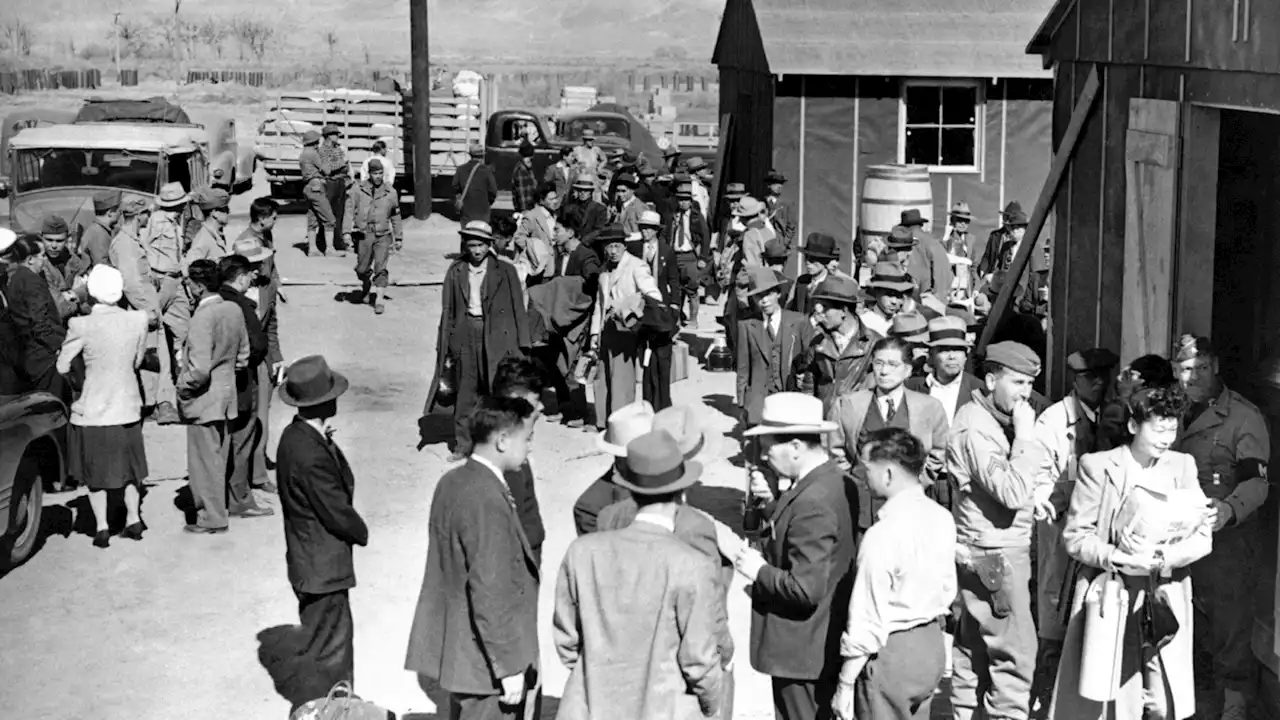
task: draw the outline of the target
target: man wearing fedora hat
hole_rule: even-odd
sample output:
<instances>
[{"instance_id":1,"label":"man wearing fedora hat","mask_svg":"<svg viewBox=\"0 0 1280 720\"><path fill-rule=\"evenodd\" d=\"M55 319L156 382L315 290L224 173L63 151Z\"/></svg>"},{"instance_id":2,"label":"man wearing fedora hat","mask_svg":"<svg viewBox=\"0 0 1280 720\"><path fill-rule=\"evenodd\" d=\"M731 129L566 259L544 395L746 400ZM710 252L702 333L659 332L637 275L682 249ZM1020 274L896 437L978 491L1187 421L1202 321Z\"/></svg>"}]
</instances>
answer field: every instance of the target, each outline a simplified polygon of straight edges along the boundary
<instances>
[{"instance_id":1,"label":"man wearing fedora hat","mask_svg":"<svg viewBox=\"0 0 1280 720\"><path fill-rule=\"evenodd\" d=\"M504 480L504 473L521 468L527 457L538 412L524 399L484 397L468 422L474 443L468 462L445 473L438 482L431 502L426 567L411 629L405 668L435 681L450 694L450 717L460 720L489 720L522 718L539 670L537 604L540 570L516 511L514 498Z\"/></svg>"},{"instance_id":2,"label":"man wearing fedora hat","mask_svg":"<svg viewBox=\"0 0 1280 720\"><path fill-rule=\"evenodd\" d=\"M744 271L764 267L763 255L766 244L776 236L763 218L764 204L748 195L734 201L731 213L734 221L739 223L743 231L735 236L731 228L722 238L721 253L717 261L718 271L722 277L720 285L737 290L728 294L722 316L726 327L727 343L732 352L736 347L737 333L730 334L739 322L750 316L751 312L744 280Z\"/></svg>"},{"instance_id":3,"label":"man wearing fedora hat","mask_svg":"<svg viewBox=\"0 0 1280 720\"><path fill-rule=\"evenodd\" d=\"M1035 410L1028 401L1041 366L1040 358L1029 348L1016 342L998 342L988 347L982 370L984 387L956 413L948 443L946 468L951 479L953 512L957 525L957 569L961 591L953 657L951 703L956 719L965 720L980 714L990 718L1023 718L1028 717L1037 641L1029 591L1035 478L1040 463L1035 443Z\"/></svg>"},{"instance_id":4,"label":"man wearing fedora hat","mask_svg":"<svg viewBox=\"0 0 1280 720\"><path fill-rule=\"evenodd\" d=\"M498 364L509 355L521 355L531 344L529 326L520 278L513 263L499 260L492 252L493 234L489 224L472 220L460 230L464 251L463 256L455 260L446 272L442 290L442 304L435 374L424 408L424 417L433 411L442 378L451 381L456 392L453 411L455 425L454 460L464 458L471 447L466 428L466 417L491 386Z\"/></svg>"},{"instance_id":5,"label":"man wearing fedora hat","mask_svg":"<svg viewBox=\"0 0 1280 720\"><path fill-rule=\"evenodd\" d=\"M737 400L743 414L740 418L747 428L759 424L766 397L781 392L799 389L798 376L806 366L806 353L812 341L813 329L805 315L782 308L781 297L783 280L775 270L763 267L747 269L749 281L747 296L758 309L758 317L741 321L737 328Z\"/></svg>"},{"instance_id":6,"label":"man wearing fedora hat","mask_svg":"<svg viewBox=\"0 0 1280 720\"><path fill-rule=\"evenodd\" d=\"M964 201L957 201L952 207L949 214L947 235L943 243L943 248L953 269L953 281L951 289L960 293L963 298L971 298L976 286L974 265L981 259L980 238L969 230L974 217L969 204Z\"/></svg>"},{"instance_id":7,"label":"man wearing fedora hat","mask_svg":"<svg viewBox=\"0 0 1280 720\"><path fill-rule=\"evenodd\" d=\"M893 318L902 311L908 296L917 288L912 278L899 263L890 261L879 261L873 267L871 279L866 286L874 301L868 308L860 313L860 318L864 325L882 336L888 335L892 325Z\"/></svg>"},{"instance_id":8,"label":"man wearing fedora hat","mask_svg":"<svg viewBox=\"0 0 1280 720\"><path fill-rule=\"evenodd\" d=\"M306 130L302 136L303 148L298 158L300 172L303 184L303 197L308 202L307 231L308 256L318 254L319 241L318 234L323 232L331 252L334 239L333 235L336 225L336 219L327 191L328 174L326 164L319 150L322 139L321 133L314 130Z\"/></svg>"},{"instance_id":9,"label":"man wearing fedora hat","mask_svg":"<svg viewBox=\"0 0 1280 720\"><path fill-rule=\"evenodd\" d=\"M810 303L817 327L810 345L809 355L815 395L823 402L824 412L829 413L837 397L850 393L866 383L871 355L871 346L882 337L861 323L857 312L864 295L851 277L830 275L817 286Z\"/></svg>"},{"instance_id":10,"label":"man wearing fedora hat","mask_svg":"<svg viewBox=\"0 0 1280 720\"><path fill-rule=\"evenodd\" d=\"M785 248L789 253L795 241L797 224L795 218L795 207L793 202L781 200L781 194L784 186L787 181L785 176L775 170L770 170L765 179L766 191L764 199L766 220L779 238L783 241Z\"/></svg>"},{"instance_id":11,"label":"man wearing fedora hat","mask_svg":"<svg viewBox=\"0 0 1280 720\"><path fill-rule=\"evenodd\" d=\"M251 485L267 492L276 492L276 486L267 475L266 456L266 443L270 436L269 413L275 383L279 382L284 363L279 337L277 307L279 280L271 274L274 268L271 262L274 251L263 244L259 236L246 231L233 244L233 254L246 258L254 270L255 278L243 295L255 303L258 318L267 338L267 349L264 361L259 364L256 376L257 397L256 410L257 424L253 439L252 472ZM264 199L274 211L274 202L267 198L257 198L254 203ZM251 218L255 214L251 205Z\"/></svg>"},{"instance_id":12,"label":"man wearing fedora hat","mask_svg":"<svg viewBox=\"0 0 1280 720\"><path fill-rule=\"evenodd\" d=\"M615 480L629 492L639 508L633 522L618 530L577 537L566 552L557 584L554 619L556 651L571 673L560 707L563 717L682 718L717 717L722 697L722 661L718 649L716 608L719 600L713 568L704 555L675 536L675 519L685 490L695 484L703 471L699 462L686 460L675 438L661 429L633 439L627 446L627 470Z\"/></svg>"},{"instance_id":13,"label":"man wearing fedora hat","mask_svg":"<svg viewBox=\"0 0 1280 720\"><path fill-rule=\"evenodd\" d=\"M926 368L928 352L926 345L928 338L928 322L924 315L915 310L910 312L898 313L891 324L889 336L903 340L911 347L908 360L912 369L910 377L923 376Z\"/></svg>"},{"instance_id":14,"label":"man wearing fedora hat","mask_svg":"<svg viewBox=\"0 0 1280 720\"><path fill-rule=\"evenodd\" d=\"M835 430L835 424L824 419L822 403L817 398L799 393L784 392L767 397L759 425L744 432L747 437L760 437L763 456L781 479L776 492L758 471L752 474L751 494L768 502L770 529L762 553L748 547L739 552L734 563L750 584L752 601L751 664L757 671L772 676L775 715L781 720L814 720L828 713L841 665L839 645L828 640L846 624L855 555L853 506L856 501L840 467L826 449L826 437Z\"/></svg>"},{"instance_id":15,"label":"man wearing fedora hat","mask_svg":"<svg viewBox=\"0 0 1280 720\"><path fill-rule=\"evenodd\" d=\"M703 280L712 261L712 238L705 218L695 201L692 182L676 185L676 210L666 224L664 234L675 252L682 295L681 305L682 311L684 301L688 302L687 320L693 328L698 328L699 293Z\"/></svg>"},{"instance_id":16,"label":"man wearing fedora hat","mask_svg":"<svg viewBox=\"0 0 1280 720\"><path fill-rule=\"evenodd\" d=\"M659 303L664 300L649 267L643 260L627 250L628 236L619 225L612 225L597 233L596 244L604 253L604 271L600 274L590 327L590 348L602 360L603 370L596 379L596 400L597 422L602 422L615 410L631 403L635 398L639 356L642 349L639 342L638 325L644 313L646 298Z\"/></svg>"},{"instance_id":17,"label":"man wearing fedora hat","mask_svg":"<svg viewBox=\"0 0 1280 720\"><path fill-rule=\"evenodd\" d=\"M404 239L400 219L400 199L396 189L386 182L381 161L377 157L369 161L368 177L357 184L347 195L342 228L344 243L351 248L353 234L358 238L356 274L362 285L361 297L374 307L375 314L383 314L385 295L380 294L388 285L387 263L390 253L399 250Z\"/></svg>"},{"instance_id":18,"label":"man wearing fedora hat","mask_svg":"<svg viewBox=\"0 0 1280 720\"><path fill-rule=\"evenodd\" d=\"M953 273L945 250L939 241L931 235L924 234L921 228L926 221L917 210L912 209L902 212L903 224L893 227L885 243L891 259L896 255L897 260L917 282L918 286L915 296L932 294L945 303L949 296L953 279Z\"/></svg>"},{"instance_id":19,"label":"man wearing fedora hat","mask_svg":"<svg viewBox=\"0 0 1280 720\"><path fill-rule=\"evenodd\" d=\"M560 205L557 219L561 225L574 229L580 240L591 248L591 238L594 233L607 225L609 212L607 207L595 199L597 178L590 173L578 173L570 187L570 194L567 200ZM603 260L601 253L596 254Z\"/></svg>"},{"instance_id":20,"label":"man wearing fedora hat","mask_svg":"<svg viewBox=\"0 0 1280 720\"><path fill-rule=\"evenodd\" d=\"M1001 213L1001 226L990 234L981 254L976 262L976 271L980 280L989 281L989 277L999 269L1006 245L1012 241L1016 244L1013 235L1014 226L1010 222L1022 222L1025 228L1025 214L1020 203L1014 200L1009 202Z\"/></svg>"},{"instance_id":21,"label":"man wearing fedora hat","mask_svg":"<svg viewBox=\"0 0 1280 720\"><path fill-rule=\"evenodd\" d=\"M348 593L356 584L352 547L368 545L368 527L353 505L355 477L345 455L334 441L331 421L336 414L338 398L348 389L348 380L330 368L323 356L315 355L295 360L286 371L279 392L282 402L297 409L297 413L281 434L277 452L280 505L282 509L288 576L298 602L302 636L299 679L305 683L303 697L323 697L338 681L354 681L354 627Z\"/></svg>"},{"instance_id":22,"label":"man wearing fedora hat","mask_svg":"<svg viewBox=\"0 0 1280 720\"><path fill-rule=\"evenodd\" d=\"M974 391L980 389L983 383L966 369L972 344L965 319L949 315L933 319L928 322L929 373L923 377L916 376L908 379L906 385L908 389L927 394L940 401L947 416L948 422L952 421L959 408L972 401Z\"/></svg>"},{"instance_id":23,"label":"man wearing fedora hat","mask_svg":"<svg viewBox=\"0 0 1280 720\"><path fill-rule=\"evenodd\" d=\"M812 232L807 236L801 249L802 271L797 279L790 309L807 315L813 312L812 295L820 285L830 277L835 276L851 277L839 270L839 247L834 237L826 233Z\"/></svg>"},{"instance_id":24,"label":"man wearing fedora hat","mask_svg":"<svg viewBox=\"0 0 1280 720\"><path fill-rule=\"evenodd\" d=\"M484 162L485 148L481 143L474 143L469 146L469 160L457 168L454 174L451 185L454 202L454 209L458 216L459 223L464 226L473 221L490 222L491 209L498 193L498 185L492 169Z\"/></svg>"},{"instance_id":25,"label":"man wearing fedora hat","mask_svg":"<svg viewBox=\"0 0 1280 720\"><path fill-rule=\"evenodd\" d=\"M700 157L695 156L688 159L685 165L687 171L691 176L693 200L698 204L702 216L710 221L711 215L709 186L713 176L713 169Z\"/></svg>"}]
</instances>

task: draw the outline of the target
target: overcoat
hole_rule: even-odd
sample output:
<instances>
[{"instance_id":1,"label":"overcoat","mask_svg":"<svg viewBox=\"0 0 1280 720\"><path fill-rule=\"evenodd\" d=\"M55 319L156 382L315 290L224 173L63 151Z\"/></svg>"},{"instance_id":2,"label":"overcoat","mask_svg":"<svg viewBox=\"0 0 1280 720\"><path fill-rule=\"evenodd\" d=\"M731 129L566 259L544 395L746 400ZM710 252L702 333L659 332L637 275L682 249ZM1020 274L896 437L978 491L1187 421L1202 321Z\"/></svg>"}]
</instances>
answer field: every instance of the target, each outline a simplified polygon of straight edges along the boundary
<instances>
[{"instance_id":1,"label":"overcoat","mask_svg":"<svg viewBox=\"0 0 1280 720\"><path fill-rule=\"evenodd\" d=\"M1062 537L1069 556L1078 563L1064 647L1050 709L1050 717L1074 720L1113 718L1117 720L1141 720L1143 716L1143 682L1138 613L1132 613L1125 619L1124 642L1117 645L1115 663L1120 665L1120 682L1115 691L1115 712L1109 715L1107 705L1082 698L1078 691L1085 620L1084 603L1091 581L1103 582L1102 569L1114 548L1120 530L1113 525L1122 502L1140 479L1128 477L1128 468L1133 465L1127 445L1104 452L1082 456L1077 477ZM1193 669L1193 598L1189 564L1211 552L1212 539L1207 522L1188 538L1164 548L1166 562L1173 571L1172 582L1162 583L1180 626L1175 636L1159 653L1172 702L1166 717L1181 720L1195 714L1195 681ZM1195 460L1191 456L1171 450L1159 458L1152 472L1165 477L1173 476L1176 488L1200 492ZM1130 609L1145 595L1145 579L1127 578L1125 588Z\"/></svg>"}]
</instances>

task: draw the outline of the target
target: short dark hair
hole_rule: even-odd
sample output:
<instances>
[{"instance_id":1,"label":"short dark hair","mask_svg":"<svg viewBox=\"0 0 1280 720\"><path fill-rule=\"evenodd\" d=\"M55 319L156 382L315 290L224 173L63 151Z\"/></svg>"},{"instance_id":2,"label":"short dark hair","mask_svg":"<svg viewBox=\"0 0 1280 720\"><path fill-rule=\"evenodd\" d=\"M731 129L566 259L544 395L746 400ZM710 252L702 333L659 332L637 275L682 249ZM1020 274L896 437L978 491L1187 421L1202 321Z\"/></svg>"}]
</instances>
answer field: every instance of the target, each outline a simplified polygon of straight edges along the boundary
<instances>
[{"instance_id":1,"label":"short dark hair","mask_svg":"<svg viewBox=\"0 0 1280 720\"><path fill-rule=\"evenodd\" d=\"M810 433L806 434L777 434L773 435L775 444L785 444L793 441L798 440L811 448L823 446L824 442L823 435L815 433Z\"/></svg>"},{"instance_id":2,"label":"short dark hair","mask_svg":"<svg viewBox=\"0 0 1280 720\"><path fill-rule=\"evenodd\" d=\"M229 284L250 272L252 268L251 264L243 255L233 254L222 257L218 264L219 273L223 284Z\"/></svg>"},{"instance_id":3,"label":"short dark hair","mask_svg":"<svg viewBox=\"0 0 1280 720\"><path fill-rule=\"evenodd\" d=\"M1144 387L1161 387L1173 384L1176 378L1170 360L1155 354L1149 354L1138 358L1130 363L1129 368L1134 371L1141 377Z\"/></svg>"},{"instance_id":4,"label":"short dark hair","mask_svg":"<svg viewBox=\"0 0 1280 720\"><path fill-rule=\"evenodd\" d=\"M536 196L538 200L544 200L548 194L554 193L558 193L558 189L554 183L544 181L537 187Z\"/></svg>"},{"instance_id":5,"label":"short dark hair","mask_svg":"<svg viewBox=\"0 0 1280 720\"><path fill-rule=\"evenodd\" d=\"M382 150L386 150L387 146L385 142L381 140L376 140L371 147L372 152L376 152Z\"/></svg>"},{"instance_id":6,"label":"short dark hair","mask_svg":"<svg viewBox=\"0 0 1280 720\"><path fill-rule=\"evenodd\" d=\"M42 248L37 237L30 235L21 235L16 240L7 250L0 254L7 258L14 263L21 263L33 256L42 254Z\"/></svg>"},{"instance_id":7,"label":"short dark hair","mask_svg":"<svg viewBox=\"0 0 1280 720\"><path fill-rule=\"evenodd\" d=\"M667 503L675 503L683 491L678 491L673 493L668 493L657 495L648 495L635 493L631 494L637 506L642 508L648 506Z\"/></svg>"},{"instance_id":8,"label":"short dark hair","mask_svg":"<svg viewBox=\"0 0 1280 720\"><path fill-rule=\"evenodd\" d=\"M989 374L998 377L1005 371L1009 369L1005 365L984 359L981 363L981 376L984 380Z\"/></svg>"},{"instance_id":9,"label":"short dark hair","mask_svg":"<svg viewBox=\"0 0 1280 720\"><path fill-rule=\"evenodd\" d=\"M221 284L221 276L218 265L213 260L205 259L200 259L192 262L188 270L188 276L190 280L210 292L216 292Z\"/></svg>"},{"instance_id":10,"label":"short dark hair","mask_svg":"<svg viewBox=\"0 0 1280 720\"><path fill-rule=\"evenodd\" d=\"M870 462L891 462L897 464L918 477L924 472L926 454L921 442L907 430L895 427L887 427L869 432L863 446L863 451Z\"/></svg>"},{"instance_id":11,"label":"short dark hair","mask_svg":"<svg viewBox=\"0 0 1280 720\"><path fill-rule=\"evenodd\" d=\"M517 393L531 393L539 397L547 385L545 379L546 373L542 364L533 359L521 356L512 356L503 359L497 366L492 386L493 395L501 397L510 397Z\"/></svg>"},{"instance_id":12,"label":"short dark hair","mask_svg":"<svg viewBox=\"0 0 1280 720\"><path fill-rule=\"evenodd\" d=\"M888 336L880 339L873 344L870 354L873 358L877 352L884 350L898 350L904 363L909 364L913 361L913 344L899 337L892 336Z\"/></svg>"},{"instance_id":13,"label":"short dark hair","mask_svg":"<svg viewBox=\"0 0 1280 720\"><path fill-rule=\"evenodd\" d=\"M560 156L562 159L567 157L571 155L574 149L568 146L560 147Z\"/></svg>"},{"instance_id":14,"label":"short dark hair","mask_svg":"<svg viewBox=\"0 0 1280 720\"><path fill-rule=\"evenodd\" d=\"M1175 384L1146 388L1134 394L1128 403L1127 412L1129 418L1140 425L1149 420L1163 418L1181 419L1188 410L1190 402L1185 392Z\"/></svg>"},{"instance_id":15,"label":"short dark hair","mask_svg":"<svg viewBox=\"0 0 1280 720\"><path fill-rule=\"evenodd\" d=\"M510 430L525 422L534 412L534 407L524 399L486 396L471 414L468 420L468 426L473 444L486 444L498 433Z\"/></svg>"},{"instance_id":16,"label":"short dark hair","mask_svg":"<svg viewBox=\"0 0 1280 720\"><path fill-rule=\"evenodd\" d=\"M278 207L275 201L269 197L258 197L253 200L249 208L250 222L259 222L278 213Z\"/></svg>"}]
</instances>

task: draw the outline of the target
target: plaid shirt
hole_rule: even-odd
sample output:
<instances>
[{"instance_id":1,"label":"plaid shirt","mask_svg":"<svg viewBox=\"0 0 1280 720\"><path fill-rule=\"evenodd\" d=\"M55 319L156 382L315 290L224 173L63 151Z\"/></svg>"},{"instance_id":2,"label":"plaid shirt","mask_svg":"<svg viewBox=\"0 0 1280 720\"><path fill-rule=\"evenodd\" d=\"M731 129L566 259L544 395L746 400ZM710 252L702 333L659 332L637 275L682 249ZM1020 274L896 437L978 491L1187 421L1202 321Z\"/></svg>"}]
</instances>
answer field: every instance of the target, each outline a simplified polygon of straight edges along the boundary
<instances>
[{"instance_id":1,"label":"plaid shirt","mask_svg":"<svg viewBox=\"0 0 1280 720\"><path fill-rule=\"evenodd\" d=\"M331 145L322 143L318 150L322 162L320 169L326 176L331 177L346 173L348 169L348 164L345 151L340 145Z\"/></svg>"},{"instance_id":2,"label":"plaid shirt","mask_svg":"<svg viewBox=\"0 0 1280 720\"><path fill-rule=\"evenodd\" d=\"M513 205L515 212L523 213L532 209L537 203L536 195L537 189L537 182L532 169L523 162L519 162L515 167L512 178L512 187Z\"/></svg>"}]
</instances>

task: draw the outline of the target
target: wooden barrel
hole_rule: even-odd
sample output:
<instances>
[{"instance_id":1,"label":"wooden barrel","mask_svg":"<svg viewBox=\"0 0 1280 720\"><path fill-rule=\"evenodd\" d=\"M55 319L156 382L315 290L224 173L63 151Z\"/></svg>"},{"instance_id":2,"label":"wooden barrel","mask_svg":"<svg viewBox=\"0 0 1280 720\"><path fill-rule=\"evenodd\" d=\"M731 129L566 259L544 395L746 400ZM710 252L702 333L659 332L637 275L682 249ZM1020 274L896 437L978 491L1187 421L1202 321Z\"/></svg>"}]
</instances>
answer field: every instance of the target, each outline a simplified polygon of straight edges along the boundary
<instances>
[{"instance_id":1,"label":"wooden barrel","mask_svg":"<svg viewBox=\"0 0 1280 720\"><path fill-rule=\"evenodd\" d=\"M871 166L867 169L861 196L861 204L858 222L859 238L864 249L884 240L894 226L899 224L902 211L914 208L919 210L923 217L932 220L933 206L931 182L927 166L921 165L887 164Z\"/></svg>"}]
</instances>

